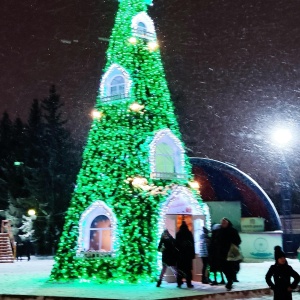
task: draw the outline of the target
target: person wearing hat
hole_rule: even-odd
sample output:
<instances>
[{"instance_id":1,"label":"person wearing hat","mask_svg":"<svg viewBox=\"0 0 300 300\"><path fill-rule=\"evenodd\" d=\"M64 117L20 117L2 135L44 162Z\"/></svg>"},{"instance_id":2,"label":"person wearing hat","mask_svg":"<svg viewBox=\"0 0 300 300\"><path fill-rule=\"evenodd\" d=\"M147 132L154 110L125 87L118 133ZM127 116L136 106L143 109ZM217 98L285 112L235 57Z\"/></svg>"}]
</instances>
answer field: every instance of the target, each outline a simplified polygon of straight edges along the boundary
<instances>
[{"instance_id":1,"label":"person wearing hat","mask_svg":"<svg viewBox=\"0 0 300 300\"><path fill-rule=\"evenodd\" d=\"M288 265L285 254L282 250L280 246L275 246L274 251L275 264L270 267L265 277L267 283L274 293L274 300L292 300L292 290L296 288L300 280L300 276L292 267ZM291 276L294 280L291 284ZM271 280L273 276L273 281Z\"/></svg>"},{"instance_id":2,"label":"person wearing hat","mask_svg":"<svg viewBox=\"0 0 300 300\"><path fill-rule=\"evenodd\" d=\"M218 236L218 241L220 249L219 250L219 258L222 270L225 275L227 280L227 284L225 286L228 291L232 290L233 283L236 279L236 275L237 271L236 264L238 262L231 259L229 261L230 251L233 246L237 249L241 243L241 239L239 235L237 230L233 226L233 225L229 219L225 217L221 219L221 227Z\"/></svg>"}]
</instances>

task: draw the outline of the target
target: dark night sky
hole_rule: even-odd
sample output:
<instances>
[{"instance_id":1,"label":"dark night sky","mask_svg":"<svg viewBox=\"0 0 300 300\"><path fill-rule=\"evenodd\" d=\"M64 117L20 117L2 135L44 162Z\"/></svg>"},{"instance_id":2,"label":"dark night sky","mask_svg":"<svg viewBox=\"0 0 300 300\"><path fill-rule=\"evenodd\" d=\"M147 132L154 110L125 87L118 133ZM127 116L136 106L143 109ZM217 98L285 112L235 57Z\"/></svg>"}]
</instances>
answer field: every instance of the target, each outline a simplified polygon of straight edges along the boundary
<instances>
[{"instance_id":1,"label":"dark night sky","mask_svg":"<svg viewBox=\"0 0 300 300\"><path fill-rule=\"evenodd\" d=\"M184 141L189 150L189 155L202 156L233 163L257 180L267 191L274 188L274 180L276 180L278 152L268 141L271 128L277 123L292 124L296 139L287 154L293 179L300 183L299 123L300 118L300 2L296 0L160 0L155 0L149 12L155 23L169 86L172 93ZM0 113L7 110L12 118L19 116L25 118L33 98L41 99L47 96L50 85L54 83L65 104L65 112L70 120L69 125L78 139L85 139L90 124L89 113L93 106L105 60L106 42L99 41L98 37L109 38L117 8L117 0L2 0L0 11L0 67L2 74L0 81L1 92L0 101ZM61 40L69 40L72 44L66 44Z\"/></svg>"}]
</instances>

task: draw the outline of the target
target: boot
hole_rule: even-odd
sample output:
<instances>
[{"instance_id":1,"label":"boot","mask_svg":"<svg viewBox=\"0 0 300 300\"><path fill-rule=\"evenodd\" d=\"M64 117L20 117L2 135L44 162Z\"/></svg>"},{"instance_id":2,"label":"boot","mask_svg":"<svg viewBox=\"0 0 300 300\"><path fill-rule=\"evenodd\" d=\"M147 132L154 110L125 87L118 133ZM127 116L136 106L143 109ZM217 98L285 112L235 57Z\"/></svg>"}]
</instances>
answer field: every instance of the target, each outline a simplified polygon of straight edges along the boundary
<instances>
[{"instance_id":1,"label":"boot","mask_svg":"<svg viewBox=\"0 0 300 300\"><path fill-rule=\"evenodd\" d=\"M157 282L156 287L160 287L160 286L162 282L162 280L160 278Z\"/></svg>"}]
</instances>

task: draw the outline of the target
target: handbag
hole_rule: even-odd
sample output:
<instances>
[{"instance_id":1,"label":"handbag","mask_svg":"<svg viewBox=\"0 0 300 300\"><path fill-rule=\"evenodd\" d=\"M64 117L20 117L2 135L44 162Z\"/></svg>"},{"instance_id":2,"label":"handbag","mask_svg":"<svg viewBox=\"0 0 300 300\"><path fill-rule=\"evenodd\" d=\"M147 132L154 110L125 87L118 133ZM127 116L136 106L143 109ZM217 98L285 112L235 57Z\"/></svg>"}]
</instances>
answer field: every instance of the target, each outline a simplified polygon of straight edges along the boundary
<instances>
[{"instance_id":1,"label":"handbag","mask_svg":"<svg viewBox=\"0 0 300 300\"><path fill-rule=\"evenodd\" d=\"M239 248L239 247L232 243L231 243L229 251L227 257L227 261L242 261L244 257L243 256Z\"/></svg>"}]
</instances>

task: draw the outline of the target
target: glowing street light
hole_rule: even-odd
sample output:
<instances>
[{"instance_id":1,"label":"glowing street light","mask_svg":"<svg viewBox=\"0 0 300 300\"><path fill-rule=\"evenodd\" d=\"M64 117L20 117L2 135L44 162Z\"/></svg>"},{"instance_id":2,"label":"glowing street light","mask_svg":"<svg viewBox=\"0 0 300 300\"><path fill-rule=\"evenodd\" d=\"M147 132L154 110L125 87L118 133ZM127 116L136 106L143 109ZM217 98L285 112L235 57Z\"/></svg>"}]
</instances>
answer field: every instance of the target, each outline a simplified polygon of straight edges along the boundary
<instances>
[{"instance_id":1,"label":"glowing street light","mask_svg":"<svg viewBox=\"0 0 300 300\"><path fill-rule=\"evenodd\" d=\"M289 129L283 128L278 128L273 132L272 137L273 141L277 144L276 145L282 148L286 146L290 143L292 139L292 135Z\"/></svg>"},{"instance_id":2,"label":"glowing street light","mask_svg":"<svg viewBox=\"0 0 300 300\"><path fill-rule=\"evenodd\" d=\"M36 215L36 211L33 209L29 209L28 211L28 215L31 216L35 216Z\"/></svg>"},{"instance_id":3,"label":"glowing street light","mask_svg":"<svg viewBox=\"0 0 300 300\"><path fill-rule=\"evenodd\" d=\"M293 253L291 246L294 244L290 237L293 231L292 229L291 212L292 212L291 205L291 185L290 172L288 164L286 160L287 148L290 146L293 138L291 131L287 128L281 128L279 127L273 131L272 135L272 139L275 145L280 148L279 165L279 171L280 189L282 210L283 234L283 238L285 250L289 254Z\"/></svg>"}]
</instances>

